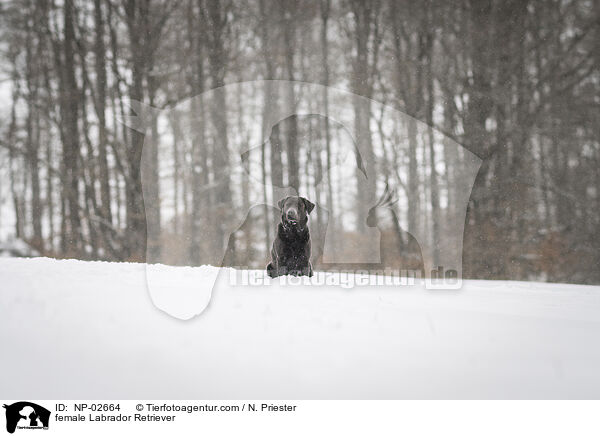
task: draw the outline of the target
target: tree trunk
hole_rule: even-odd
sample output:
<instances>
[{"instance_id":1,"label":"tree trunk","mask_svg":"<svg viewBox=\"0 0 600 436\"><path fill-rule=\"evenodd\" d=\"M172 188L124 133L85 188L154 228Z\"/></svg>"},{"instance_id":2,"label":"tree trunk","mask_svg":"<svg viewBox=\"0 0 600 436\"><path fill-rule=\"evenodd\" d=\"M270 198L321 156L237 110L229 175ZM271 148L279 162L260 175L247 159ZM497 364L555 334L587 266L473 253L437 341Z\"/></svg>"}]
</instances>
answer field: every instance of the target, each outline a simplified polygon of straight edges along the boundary
<instances>
[{"instance_id":1,"label":"tree trunk","mask_svg":"<svg viewBox=\"0 0 600 436\"><path fill-rule=\"evenodd\" d=\"M112 225L111 197L109 180L110 178L107 156L106 106L107 95L106 52L104 38L104 20L102 8L102 0L94 0L95 45L94 46L95 62L96 84L96 112L98 119L98 160L100 188L101 211L102 217L108 225Z\"/></svg>"},{"instance_id":2,"label":"tree trunk","mask_svg":"<svg viewBox=\"0 0 600 436\"><path fill-rule=\"evenodd\" d=\"M215 133L212 155L216 186L212 217L215 225L215 250L223 253L227 243L226 239L229 235L225 234L227 211L231 197L229 170L228 128L226 95L224 90L219 90L214 93L210 114ZM223 40L227 25L228 17L219 0L206 0L206 11L209 33L209 68L213 89L222 88L225 83L225 70L227 59Z\"/></svg>"},{"instance_id":3,"label":"tree trunk","mask_svg":"<svg viewBox=\"0 0 600 436\"><path fill-rule=\"evenodd\" d=\"M82 236L79 200L80 196L79 183L80 172L79 163L79 143L80 139L78 126L79 104L80 95L75 75L75 56L74 11L73 0L64 0L64 32L63 51L64 61L62 65L63 80L61 105L61 119L63 126L63 150L64 182L63 187L69 223L69 228L64 238L66 238L65 247L67 256L77 256L81 251L81 244Z\"/></svg>"}]
</instances>

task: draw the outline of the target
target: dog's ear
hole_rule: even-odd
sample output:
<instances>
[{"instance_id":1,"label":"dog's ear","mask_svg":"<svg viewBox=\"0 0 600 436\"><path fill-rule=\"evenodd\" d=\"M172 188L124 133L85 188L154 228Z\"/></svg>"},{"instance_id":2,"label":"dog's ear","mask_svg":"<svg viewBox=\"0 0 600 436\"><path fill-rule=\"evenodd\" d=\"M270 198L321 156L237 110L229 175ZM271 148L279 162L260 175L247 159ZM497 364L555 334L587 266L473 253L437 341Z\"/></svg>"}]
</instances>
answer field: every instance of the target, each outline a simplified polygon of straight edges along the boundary
<instances>
[{"instance_id":1,"label":"dog's ear","mask_svg":"<svg viewBox=\"0 0 600 436\"><path fill-rule=\"evenodd\" d=\"M277 203L279 208L282 209L283 209L283 207L285 203L285 201L290 197L286 197L278 201L278 203Z\"/></svg>"},{"instance_id":2,"label":"dog's ear","mask_svg":"<svg viewBox=\"0 0 600 436\"><path fill-rule=\"evenodd\" d=\"M314 208L315 206L315 204L314 204L305 198L304 197L300 197L303 202L305 206L308 215L309 215Z\"/></svg>"}]
</instances>

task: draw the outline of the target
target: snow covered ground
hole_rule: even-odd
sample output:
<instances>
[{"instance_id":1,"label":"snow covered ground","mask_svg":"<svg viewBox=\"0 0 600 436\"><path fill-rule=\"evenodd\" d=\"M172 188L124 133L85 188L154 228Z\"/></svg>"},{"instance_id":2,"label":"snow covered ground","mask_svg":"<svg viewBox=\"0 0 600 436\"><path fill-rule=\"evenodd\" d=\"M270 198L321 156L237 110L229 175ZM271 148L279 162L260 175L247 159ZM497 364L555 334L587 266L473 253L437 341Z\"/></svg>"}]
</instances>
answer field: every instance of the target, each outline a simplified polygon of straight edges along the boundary
<instances>
[{"instance_id":1,"label":"snow covered ground","mask_svg":"<svg viewBox=\"0 0 600 436\"><path fill-rule=\"evenodd\" d=\"M394 288L377 286L348 289L330 286L280 285L277 279L260 287L229 286L229 274L220 274L209 308L199 316L186 321L173 318L153 305L146 286L146 265L93 262L0 258L0 392L4 398L51 399L171 398L176 399L314 399L473 398L600 398L600 287L536 283L467 281L460 291L428 291L419 286ZM160 267L162 292L151 298L163 298L184 270L189 280L203 280L200 269Z\"/></svg>"}]
</instances>

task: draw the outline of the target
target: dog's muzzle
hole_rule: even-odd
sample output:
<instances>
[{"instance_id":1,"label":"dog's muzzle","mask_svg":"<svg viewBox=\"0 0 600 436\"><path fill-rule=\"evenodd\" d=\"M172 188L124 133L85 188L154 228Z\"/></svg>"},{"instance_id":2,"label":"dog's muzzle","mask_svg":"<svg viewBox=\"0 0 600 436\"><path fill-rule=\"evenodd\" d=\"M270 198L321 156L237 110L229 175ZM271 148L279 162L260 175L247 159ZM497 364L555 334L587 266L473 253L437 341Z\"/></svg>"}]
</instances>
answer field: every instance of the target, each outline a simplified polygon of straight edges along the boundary
<instances>
[{"instance_id":1,"label":"dog's muzzle","mask_svg":"<svg viewBox=\"0 0 600 436\"><path fill-rule=\"evenodd\" d=\"M287 212L286 217L287 222L291 225L294 226L298 224L298 215L296 211L292 209Z\"/></svg>"}]
</instances>

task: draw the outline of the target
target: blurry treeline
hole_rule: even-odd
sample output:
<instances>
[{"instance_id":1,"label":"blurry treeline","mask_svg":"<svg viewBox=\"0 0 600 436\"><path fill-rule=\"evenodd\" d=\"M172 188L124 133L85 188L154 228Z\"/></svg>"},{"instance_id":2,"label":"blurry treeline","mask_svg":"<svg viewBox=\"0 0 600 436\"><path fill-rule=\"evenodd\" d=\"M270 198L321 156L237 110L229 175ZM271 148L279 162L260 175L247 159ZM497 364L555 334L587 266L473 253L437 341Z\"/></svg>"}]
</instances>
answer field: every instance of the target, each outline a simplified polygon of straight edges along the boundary
<instances>
[{"instance_id":1,"label":"blurry treeline","mask_svg":"<svg viewBox=\"0 0 600 436\"><path fill-rule=\"evenodd\" d=\"M404 132L386 132L379 113L362 104L352 108L356 132L382 164L379 177L355 194L376 204L388 184L404 199L381 222L382 250L388 257L404 255L398 242L405 229L425 228L434 239L451 215L460 186L462 154L451 147L440 146L432 131L443 133L483 160L469 200L464 239L464 277L524 279L600 283L600 2L589 0L451 0L442 2L391 0L251 0L246 2L221 0L22 0L1 2L0 226L48 256L141 261L146 257L146 224L165 229L163 237L193 253L221 243L206 239L219 231L218 204L235 195L243 201L253 194L251 177L225 182L207 202L195 197L195 188L228 173L234 159L231 143L243 135L247 112L267 114L282 102L311 106L291 89L283 95L244 96L219 93L197 127L202 137L186 142L175 118L167 126L155 121L145 135L118 122L131 114L130 100L162 109L224 85L252 80L277 79L315 83L349 91L403 111L431 129L419 129L409 121ZM291 117L271 133L269 154L262 156L256 177L309 192L319 180L334 141L343 141L344 130L324 117ZM239 263L262 264L277 212L267 211L229 244ZM335 187L328 185L319 201L332 209L340 237L352 239L352 228L341 225L354 200ZM161 146L142 160L145 137L162 138ZM144 195L156 208L144 209L141 178L143 165L150 176ZM318 106L328 108L328 92L321 94ZM168 186L172 202L159 202ZM311 155L315 142L324 153ZM190 240L180 241L177 235L192 235ZM176 170L163 172L165 162ZM400 141L407 152L397 152Z\"/></svg>"}]
</instances>

